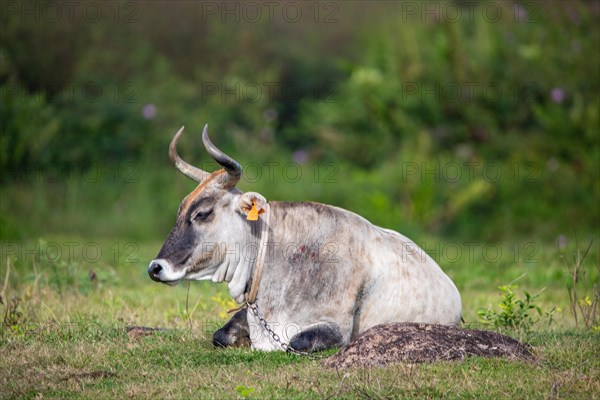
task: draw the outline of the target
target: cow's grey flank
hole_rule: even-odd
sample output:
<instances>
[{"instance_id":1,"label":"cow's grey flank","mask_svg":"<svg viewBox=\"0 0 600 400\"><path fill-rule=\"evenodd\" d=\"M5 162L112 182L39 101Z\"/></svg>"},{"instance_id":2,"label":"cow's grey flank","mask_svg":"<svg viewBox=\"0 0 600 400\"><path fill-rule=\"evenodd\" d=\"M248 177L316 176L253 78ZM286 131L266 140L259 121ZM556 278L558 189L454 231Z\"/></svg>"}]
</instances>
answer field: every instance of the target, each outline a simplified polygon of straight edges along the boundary
<instances>
[{"instance_id":1,"label":"cow's grey flank","mask_svg":"<svg viewBox=\"0 0 600 400\"><path fill-rule=\"evenodd\" d=\"M461 300L458 290L450 279L430 257L411 240L394 231L376 226L355 213L333 206L310 202L268 202L261 194L253 192L243 193L235 187L242 174L241 165L217 148L210 140L206 125L202 135L204 148L224 169L209 173L188 164L179 157L176 148L183 126L174 136L169 149L170 159L179 171L200 184L180 204L176 223L155 260L150 263L148 273L153 280L173 285L184 279L226 282L231 295L239 304L245 301L252 286L257 288L256 305L271 330L279 336L281 342L298 351L314 351L348 344L350 340L370 328L382 323L405 322L458 325L461 319ZM242 345L249 342L254 349L269 351L282 349L250 310L242 309L222 328L214 334L213 341L218 346ZM267 223L263 213L254 221L248 213L261 212L268 209L267 241L262 240L257 227ZM266 246L262 271L258 278L254 274L259 246Z\"/></svg>"}]
</instances>

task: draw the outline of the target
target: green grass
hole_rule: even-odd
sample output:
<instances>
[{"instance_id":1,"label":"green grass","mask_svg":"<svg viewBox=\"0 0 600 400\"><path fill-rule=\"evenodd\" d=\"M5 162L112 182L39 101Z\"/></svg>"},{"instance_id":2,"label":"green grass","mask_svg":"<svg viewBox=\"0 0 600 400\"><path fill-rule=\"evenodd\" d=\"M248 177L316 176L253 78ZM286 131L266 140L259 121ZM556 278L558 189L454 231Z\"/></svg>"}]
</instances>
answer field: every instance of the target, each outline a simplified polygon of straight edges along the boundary
<instances>
[{"instance_id":1,"label":"green grass","mask_svg":"<svg viewBox=\"0 0 600 400\"><path fill-rule=\"evenodd\" d=\"M170 287L154 283L146 276L146 266L161 244L153 242L136 243L136 250L130 258L110 252L113 241L95 241L103 251L98 260L74 252L73 258L51 262L52 254L41 250L53 243L88 242L70 237L54 237L25 244L32 250L38 242L40 255L12 250L11 267L0 310L4 319L0 333L0 398L242 398L537 398L570 398L595 399L600 391L600 332L576 327L568 308L565 268L548 248L541 249L539 263L529 266L510 266L502 264L486 268L482 260L459 264L440 261L461 290L467 324L477 323L476 309L499 303L498 285L508 282L515 273L529 272L519 283L522 289L534 293L547 286L537 302L545 311L556 305L562 309L550 326L542 319L529 334L511 333L532 344L538 361L532 363L474 358L454 363L443 362L421 365L399 364L382 369L341 371L326 370L320 366L320 358L306 358L283 353L264 353L243 349L214 349L211 344L211 334L226 321L226 310L233 307L224 285L199 282ZM146 336L130 336L125 328L132 325L167 328ZM479 280L460 272L466 268L479 272ZM0 272L4 284L8 265L4 258ZM20 299L16 309L10 299ZM11 319L6 318L11 305ZM8 250L4 241L4 257Z\"/></svg>"},{"instance_id":2,"label":"green grass","mask_svg":"<svg viewBox=\"0 0 600 400\"><path fill-rule=\"evenodd\" d=\"M3 339L0 383L5 397L55 397L94 398L119 397L154 398L210 397L235 398L241 388L253 388L252 398L321 398L325 397L370 398L394 397L409 398L546 398L553 395L562 398L597 398L600 367L595 351L600 345L599 334L572 331L536 334L531 337L539 362L529 363L490 359L470 359L461 363L438 363L423 365L396 365L383 369L343 371L324 370L316 360L280 353L263 353L242 349L217 350L210 346L204 333L181 330L134 339L128 337L122 327L95 325L93 329L81 323L73 326L58 325L42 332L28 332L26 337Z\"/></svg>"},{"instance_id":3,"label":"green grass","mask_svg":"<svg viewBox=\"0 0 600 400\"><path fill-rule=\"evenodd\" d=\"M591 1L555 2L551 8L541 1L466 2L396 2L386 1L367 9L358 2L304 2L302 21L282 21L279 6L275 24L264 16L257 24L206 14L203 2L181 2L180 8L155 2L102 2L105 18L95 21L80 17L46 21L38 15L14 12L3 21L0 124L0 398L187 398L239 398L599 398L599 332L574 322L567 290L574 251L594 239L581 280L589 284L579 297L585 310L599 279L600 171L598 69L598 6ZM317 360L238 349L216 350L210 345L211 333L225 322L232 303L224 285L194 282L173 288L151 282L145 271L175 221L177 205L195 186L172 168L167 157L168 142L179 125L188 127L178 149L185 160L203 167L211 161L198 137L205 122L215 143L246 167L240 189L260 192L269 200L313 200L342 207L413 238L434 257L460 288L466 324L477 326L479 308L498 310L500 287L518 278L516 295L541 293L535 301L545 312L557 308L552 324L543 316L530 333L510 332L533 345L539 360L534 364L483 359L415 366L399 365L380 370L340 372L323 370ZM264 95L256 101L223 92L239 84L261 86ZM167 328L155 335L133 338L125 333L129 325ZM266 95L266 83L298 88L302 95ZM80 91L92 83L105 94L93 100ZM110 20L115 12L138 21L135 26ZM493 101L482 87L499 87L503 95ZM156 106L156 116L146 120L141 113L146 105ZM222 93L208 96L204 84L218 84ZM566 241L565 266L555 244ZM179 22L156 29L166 15ZM462 97L451 99L450 87L461 87ZM308 156L308 162L291 165L298 154ZM488 20L497 8L503 12L500 21ZM462 9L462 17L451 21L454 9ZM323 21L332 9L336 24ZM310 18L319 10L321 23ZM190 43L192 50L173 44Z\"/></svg>"}]
</instances>

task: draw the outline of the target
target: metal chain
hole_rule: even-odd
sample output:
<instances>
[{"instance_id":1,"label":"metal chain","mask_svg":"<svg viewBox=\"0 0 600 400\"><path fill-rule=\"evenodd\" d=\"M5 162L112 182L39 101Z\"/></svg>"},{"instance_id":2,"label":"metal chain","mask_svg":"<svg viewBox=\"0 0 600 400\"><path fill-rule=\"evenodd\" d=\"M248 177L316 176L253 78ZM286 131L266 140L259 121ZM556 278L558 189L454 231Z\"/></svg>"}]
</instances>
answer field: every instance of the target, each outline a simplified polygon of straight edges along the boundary
<instances>
[{"instance_id":1,"label":"metal chain","mask_svg":"<svg viewBox=\"0 0 600 400\"><path fill-rule=\"evenodd\" d=\"M274 342L281 346L284 351L297 355L302 356L306 356L312 359L322 358L321 357L317 357L307 352L295 350L286 343L282 342L278 334L273 331L269 326L267 322L260 314L257 307L256 302L252 303L247 303L248 307L259 321L264 328L269 334Z\"/></svg>"}]
</instances>

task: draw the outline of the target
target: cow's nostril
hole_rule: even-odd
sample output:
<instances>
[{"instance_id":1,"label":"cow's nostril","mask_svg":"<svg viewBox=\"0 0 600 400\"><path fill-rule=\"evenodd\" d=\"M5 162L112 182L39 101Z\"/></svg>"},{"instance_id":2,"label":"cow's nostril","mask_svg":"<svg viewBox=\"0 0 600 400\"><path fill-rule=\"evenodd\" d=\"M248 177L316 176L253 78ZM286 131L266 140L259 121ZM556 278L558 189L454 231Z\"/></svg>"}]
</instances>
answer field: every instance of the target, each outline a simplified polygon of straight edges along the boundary
<instances>
[{"instance_id":1,"label":"cow's nostril","mask_svg":"<svg viewBox=\"0 0 600 400\"><path fill-rule=\"evenodd\" d=\"M161 272L163 269L162 265L158 262L152 262L149 267L148 269L148 273L151 278L152 279L156 281L160 281L159 276Z\"/></svg>"}]
</instances>

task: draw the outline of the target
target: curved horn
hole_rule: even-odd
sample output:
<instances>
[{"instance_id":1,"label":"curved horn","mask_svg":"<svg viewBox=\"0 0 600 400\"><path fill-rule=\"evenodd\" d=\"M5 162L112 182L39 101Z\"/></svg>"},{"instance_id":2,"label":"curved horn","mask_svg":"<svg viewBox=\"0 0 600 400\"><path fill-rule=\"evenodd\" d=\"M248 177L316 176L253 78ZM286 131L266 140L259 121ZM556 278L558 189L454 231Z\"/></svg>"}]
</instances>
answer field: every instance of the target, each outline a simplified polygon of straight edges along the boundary
<instances>
[{"instance_id":1,"label":"curved horn","mask_svg":"<svg viewBox=\"0 0 600 400\"><path fill-rule=\"evenodd\" d=\"M175 135L172 140L169 147L169 157L175 168L189 178L199 183L200 183L210 175L209 173L191 165L182 160L179 156L176 149L178 140L183 132L184 127L183 125Z\"/></svg>"},{"instance_id":2,"label":"curved horn","mask_svg":"<svg viewBox=\"0 0 600 400\"><path fill-rule=\"evenodd\" d=\"M240 179L242 174L242 168L239 163L218 149L210 140L208 136L208 125L205 125L202 136L203 143L207 151L215 161L223 167L227 171L228 179L225 185L228 187L234 187Z\"/></svg>"}]
</instances>

